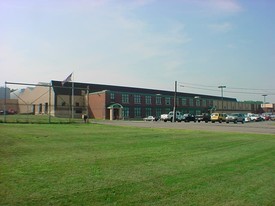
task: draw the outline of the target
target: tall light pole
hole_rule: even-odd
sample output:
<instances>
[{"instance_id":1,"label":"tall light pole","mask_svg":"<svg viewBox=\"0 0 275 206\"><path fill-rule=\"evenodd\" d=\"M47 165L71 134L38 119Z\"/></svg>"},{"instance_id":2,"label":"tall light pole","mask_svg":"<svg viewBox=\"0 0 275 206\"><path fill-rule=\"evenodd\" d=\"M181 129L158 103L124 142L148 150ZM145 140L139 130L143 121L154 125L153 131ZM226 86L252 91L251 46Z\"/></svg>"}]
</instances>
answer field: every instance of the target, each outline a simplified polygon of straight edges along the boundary
<instances>
[{"instance_id":1,"label":"tall light pole","mask_svg":"<svg viewBox=\"0 0 275 206\"><path fill-rule=\"evenodd\" d=\"M177 121L176 120L176 111L177 97L177 81L175 81L175 86L174 99L174 103L173 107L174 105L173 110L173 122Z\"/></svg>"},{"instance_id":2,"label":"tall light pole","mask_svg":"<svg viewBox=\"0 0 275 206\"><path fill-rule=\"evenodd\" d=\"M266 98L267 94L263 94L262 96L264 97L264 100L262 108L265 113L266 111L264 109L266 105L265 106L266 102Z\"/></svg>"},{"instance_id":3,"label":"tall light pole","mask_svg":"<svg viewBox=\"0 0 275 206\"><path fill-rule=\"evenodd\" d=\"M201 107L200 102L200 96L194 96L195 101L196 99L195 105L196 103L195 108L196 108L195 111L194 115L197 115L197 107ZM199 114L201 114L201 111L199 111ZM199 106L198 104L199 101Z\"/></svg>"},{"instance_id":4,"label":"tall light pole","mask_svg":"<svg viewBox=\"0 0 275 206\"><path fill-rule=\"evenodd\" d=\"M222 108L221 113L223 113L223 107L224 109L223 104L223 89L227 87L223 85L217 87L221 89L221 94L222 104Z\"/></svg>"},{"instance_id":5,"label":"tall light pole","mask_svg":"<svg viewBox=\"0 0 275 206\"><path fill-rule=\"evenodd\" d=\"M264 97L264 101L263 104L267 103L266 102L266 98L267 94L263 94L262 96Z\"/></svg>"}]
</instances>

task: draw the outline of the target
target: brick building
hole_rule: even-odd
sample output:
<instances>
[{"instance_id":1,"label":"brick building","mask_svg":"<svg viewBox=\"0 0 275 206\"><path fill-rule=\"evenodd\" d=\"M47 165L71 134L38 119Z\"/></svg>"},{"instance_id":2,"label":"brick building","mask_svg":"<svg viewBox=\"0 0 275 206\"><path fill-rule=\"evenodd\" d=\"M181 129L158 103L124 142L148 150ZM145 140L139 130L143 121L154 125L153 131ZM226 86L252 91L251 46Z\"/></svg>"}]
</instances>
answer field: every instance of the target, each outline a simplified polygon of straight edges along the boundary
<instances>
[{"instance_id":1,"label":"brick building","mask_svg":"<svg viewBox=\"0 0 275 206\"><path fill-rule=\"evenodd\" d=\"M249 112L258 113L261 108L260 104L243 103L238 101L234 98L215 96L189 93L177 92L177 98L174 102L175 91L170 91L151 89L130 87L109 85L73 82L68 82L62 85L61 81L51 81L51 84L44 83L40 83L32 87L28 87L18 94L18 113L41 114L49 114L56 117L75 118L80 118L84 114L88 114L90 118L101 119L140 119L151 115L156 117L173 110L174 104L176 101L176 110L185 113L199 114L203 113L216 111L218 112L222 111L226 113L236 112L247 113Z\"/></svg>"},{"instance_id":2,"label":"brick building","mask_svg":"<svg viewBox=\"0 0 275 206\"><path fill-rule=\"evenodd\" d=\"M79 83L74 83L74 90L72 90L72 82L67 82L63 87L59 81L52 81L53 91L54 91L55 107L61 109L68 104L69 107L72 97L72 91L74 91L74 98L79 101L74 101L74 104L76 115L82 113L88 113L90 118L103 119L140 119L150 115L159 116L163 113L167 113L173 109L175 91L169 91L141 88L97 84ZM240 112L244 113L251 112L256 112L261 106L257 104L243 103L239 102L234 98L223 97L223 101L220 96L215 96L187 93L177 92L176 108L183 113L199 114L214 111L235 112ZM63 102L60 102L61 98ZM222 104L224 108L222 110Z\"/></svg>"}]
</instances>

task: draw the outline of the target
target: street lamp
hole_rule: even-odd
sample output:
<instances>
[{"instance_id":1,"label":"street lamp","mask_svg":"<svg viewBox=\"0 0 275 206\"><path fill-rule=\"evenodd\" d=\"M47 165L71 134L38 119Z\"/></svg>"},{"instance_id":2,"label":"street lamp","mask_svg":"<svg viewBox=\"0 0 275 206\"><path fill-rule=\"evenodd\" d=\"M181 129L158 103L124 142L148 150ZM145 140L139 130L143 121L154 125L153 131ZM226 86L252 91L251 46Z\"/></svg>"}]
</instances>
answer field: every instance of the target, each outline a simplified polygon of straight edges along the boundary
<instances>
[{"instance_id":1,"label":"street lamp","mask_svg":"<svg viewBox=\"0 0 275 206\"><path fill-rule=\"evenodd\" d=\"M201 113L200 109L198 112L197 107L201 107L200 104L200 96L194 96L195 101L196 100L195 104L196 108L195 106L196 110L195 108L195 114L194 115L200 114Z\"/></svg>"},{"instance_id":2,"label":"street lamp","mask_svg":"<svg viewBox=\"0 0 275 206\"><path fill-rule=\"evenodd\" d=\"M262 96L264 97L264 101L263 104L267 103L266 102L266 98L267 94L263 94Z\"/></svg>"},{"instance_id":3,"label":"street lamp","mask_svg":"<svg viewBox=\"0 0 275 206\"><path fill-rule=\"evenodd\" d=\"M265 94L261 95L264 97L264 100L262 108L264 112L265 111L266 112L264 108L266 108L266 104L265 106L266 102L266 98L267 94Z\"/></svg>"},{"instance_id":4,"label":"street lamp","mask_svg":"<svg viewBox=\"0 0 275 206\"><path fill-rule=\"evenodd\" d=\"M227 87L223 85L217 87L221 89L221 92L222 104L222 108L221 113L223 113L223 89Z\"/></svg>"}]
</instances>

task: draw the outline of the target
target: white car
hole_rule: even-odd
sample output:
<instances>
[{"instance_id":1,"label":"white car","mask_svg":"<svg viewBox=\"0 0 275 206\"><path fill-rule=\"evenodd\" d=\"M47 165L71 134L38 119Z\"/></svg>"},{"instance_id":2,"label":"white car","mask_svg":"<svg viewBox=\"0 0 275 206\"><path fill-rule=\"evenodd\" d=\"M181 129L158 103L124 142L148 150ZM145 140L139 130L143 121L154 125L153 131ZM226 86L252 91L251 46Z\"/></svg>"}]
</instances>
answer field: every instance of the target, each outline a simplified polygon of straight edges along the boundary
<instances>
[{"instance_id":1,"label":"white car","mask_svg":"<svg viewBox=\"0 0 275 206\"><path fill-rule=\"evenodd\" d=\"M155 121L157 119L153 116L149 116L142 119L145 121Z\"/></svg>"},{"instance_id":2,"label":"white car","mask_svg":"<svg viewBox=\"0 0 275 206\"><path fill-rule=\"evenodd\" d=\"M168 119L168 114L161 114L160 119L162 121L167 121Z\"/></svg>"},{"instance_id":3,"label":"white car","mask_svg":"<svg viewBox=\"0 0 275 206\"><path fill-rule=\"evenodd\" d=\"M175 121L180 122L183 120L183 114L182 116L181 112L177 111L176 110ZM171 111L168 113L168 117L167 120L163 120L166 122L167 121L171 121L172 123L173 119L174 113L175 112Z\"/></svg>"},{"instance_id":4,"label":"white car","mask_svg":"<svg viewBox=\"0 0 275 206\"><path fill-rule=\"evenodd\" d=\"M249 116L252 122L253 121L261 121L261 119L259 115L257 114L250 114Z\"/></svg>"},{"instance_id":5,"label":"white car","mask_svg":"<svg viewBox=\"0 0 275 206\"><path fill-rule=\"evenodd\" d=\"M246 114L244 115L245 119L245 122L250 122L251 120L251 118Z\"/></svg>"}]
</instances>

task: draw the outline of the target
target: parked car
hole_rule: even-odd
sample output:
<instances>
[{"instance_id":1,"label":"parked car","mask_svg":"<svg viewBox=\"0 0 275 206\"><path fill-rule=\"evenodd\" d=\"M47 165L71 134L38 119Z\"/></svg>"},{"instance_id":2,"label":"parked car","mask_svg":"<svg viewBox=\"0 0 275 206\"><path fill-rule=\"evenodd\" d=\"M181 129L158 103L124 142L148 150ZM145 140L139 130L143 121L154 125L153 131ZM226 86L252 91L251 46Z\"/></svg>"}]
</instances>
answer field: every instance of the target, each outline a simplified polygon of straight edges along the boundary
<instances>
[{"instance_id":1,"label":"parked car","mask_svg":"<svg viewBox=\"0 0 275 206\"><path fill-rule=\"evenodd\" d=\"M7 112L7 114L13 114L11 115L16 114L18 113L14 110L12 108L11 110L10 108Z\"/></svg>"},{"instance_id":2,"label":"parked car","mask_svg":"<svg viewBox=\"0 0 275 206\"><path fill-rule=\"evenodd\" d=\"M4 110L0 110L0 115L5 115L3 114L9 115L13 115L18 113L14 110L12 109L10 109L5 111Z\"/></svg>"},{"instance_id":3,"label":"parked car","mask_svg":"<svg viewBox=\"0 0 275 206\"><path fill-rule=\"evenodd\" d=\"M262 121L262 120L258 114L248 114L249 118L250 116L251 121L253 121L257 122Z\"/></svg>"},{"instance_id":4,"label":"parked car","mask_svg":"<svg viewBox=\"0 0 275 206\"><path fill-rule=\"evenodd\" d=\"M233 113L226 116L226 123L232 122L236 123L235 124L239 122L244 123L245 121L245 116L243 114L239 113Z\"/></svg>"},{"instance_id":5,"label":"parked car","mask_svg":"<svg viewBox=\"0 0 275 206\"><path fill-rule=\"evenodd\" d=\"M212 113L211 116L211 122L213 123L217 122L221 123L226 121L226 116L228 116L224 113Z\"/></svg>"},{"instance_id":6,"label":"parked car","mask_svg":"<svg viewBox=\"0 0 275 206\"><path fill-rule=\"evenodd\" d=\"M160 119L162 121L167 121L168 119L168 114L161 114Z\"/></svg>"},{"instance_id":7,"label":"parked car","mask_svg":"<svg viewBox=\"0 0 275 206\"><path fill-rule=\"evenodd\" d=\"M246 114L244 115L245 119L245 122L250 122L251 121L250 117Z\"/></svg>"},{"instance_id":8,"label":"parked car","mask_svg":"<svg viewBox=\"0 0 275 206\"><path fill-rule=\"evenodd\" d=\"M153 116L149 116L142 119L145 121L156 121L159 119Z\"/></svg>"},{"instance_id":9,"label":"parked car","mask_svg":"<svg viewBox=\"0 0 275 206\"><path fill-rule=\"evenodd\" d=\"M271 114L270 116L270 120L275 121L275 114Z\"/></svg>"},{"instance_id":10,"label":"parked car","mask_svg":"<svg viewBox=\"0 0 275 206\"><path fill-rule=\"evenodd\" d=\"M196 119L194 115L192 114L186 113L188 114L184 114L182 120L182 121L187 122L193 121L196 122Z\"/></svg>"},{"instance_id":11,"label":"parked car","mask_svg":"<svg viewBox=\"0 0 275 206\"><path fill-rule=\"evenodd\" d=\"M196 115L196 120L199 122L204 121L206 123L212 120L211 119L211 118L209 113L204 113L200 115Z\"/></svg>"},{"instance_id":12,"label":"parked car","mask_svg":"<svg viewBox=\"0 0 275 206\"><path fill-rule=\"evenodd\" d=\"M265 114L261 114L260 117L261 117L263 121L267 121L270 120L270 114L264 113Z\"/></svg>"},{"instance_id":13,"label":"parked car","mask_svg":"<svg viewBox=\"0 0 275 206\"><path fill-rule=\"evenodd\" d=\"M177 111L176 112L175 121L180 122L183 120L183 116L181 112ZM167 119L164 119L164 122L171 121L172 122L173 121L174 113L173 111L170 111L167 116Z\"/></svg>"}]
</instances>

